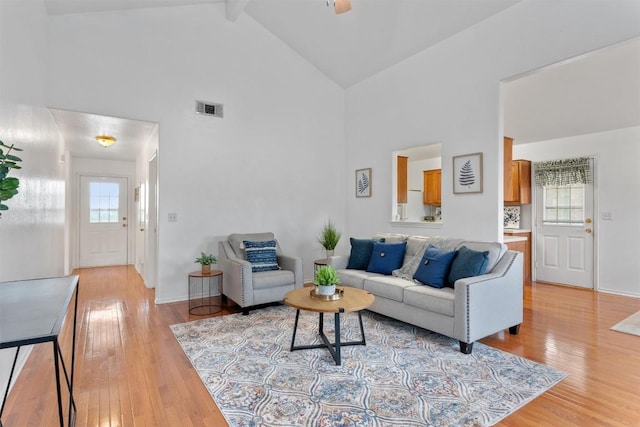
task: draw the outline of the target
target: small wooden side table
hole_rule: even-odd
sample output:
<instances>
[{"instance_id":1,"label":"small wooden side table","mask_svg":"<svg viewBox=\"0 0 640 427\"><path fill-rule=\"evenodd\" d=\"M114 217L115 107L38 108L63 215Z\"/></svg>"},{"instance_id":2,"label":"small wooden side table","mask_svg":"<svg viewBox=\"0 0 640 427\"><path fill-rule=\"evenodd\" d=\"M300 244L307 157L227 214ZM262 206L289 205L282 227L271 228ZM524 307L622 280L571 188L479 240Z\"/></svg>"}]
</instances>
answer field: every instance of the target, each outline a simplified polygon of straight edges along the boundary
<instances>
[{"instance_id":1,"label":"small wooden side table","mask_svg":"<svg viewBox=\"0 0 640 427\"><path fill-rule=\"evenodd\" d=\"M222 310L222 276L223 272L219 270L213 270L209 273L203 273L200 271L196 271L189 273L188 281L189 303L189 313L195 315L209 315L217 313Z\"/></svg>"},{"instance_id":2,"label":"small wooden side table","mask_svg":"<svg viewBox=\"0 0 640 427\"><path fill-rule=\"evenodd\" d=\"M315 276L318 269L324 266L328 265L329 261L327 257L326 259L319 259L314 261L314 279L315 281Z\"/></svg>"}]
</instances>

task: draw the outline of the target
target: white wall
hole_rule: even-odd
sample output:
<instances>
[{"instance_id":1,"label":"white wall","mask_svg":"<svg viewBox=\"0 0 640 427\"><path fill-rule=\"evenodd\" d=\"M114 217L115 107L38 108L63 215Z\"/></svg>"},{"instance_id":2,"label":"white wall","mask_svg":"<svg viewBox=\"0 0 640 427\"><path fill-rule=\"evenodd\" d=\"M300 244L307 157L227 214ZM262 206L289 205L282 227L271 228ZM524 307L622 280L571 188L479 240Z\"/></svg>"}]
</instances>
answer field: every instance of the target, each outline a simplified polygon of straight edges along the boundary
<instances>
[{"instance_id":1,"label":"white wall","mask_svg":"<svg viewBox=\"0 0 640 427\"><path fill-rule=\"evenodd\" d=\"M64 275L68 271L64 250L66 245L65 220L65 176L69 166L59 162L63 153L63 142L56 126L49 113L43 106L47 53L46 16L43 4L36 2L3 1L0 5L0 138L6 143L14 143L25 151L18 154L23 160L21 169L11 173L20 179L19 193L6 203L9 207L0 220L0 281L7 281ZM15 349L0 350L0 391L5 389ZM18 372L22 367L30 351L30 346L22 349L17 365Z\"/></svg>"},{"instance_id":2,"label":"white wall","mask_svg":"<svg viewBox=\"0 0 640 427\"><path fill-rule=\"evenodd\" d=\"M156 300L163 303L187 298L187 273L193 270L195 256L202 251L217 253L217 242L232 232L274 231L284 251L303 256L305 276L311 279L314 259L323 257L315 238L326 218L332 218L341 229L344 224L344 91L245 14L235 22L226 21L224 4L51 17L51 92L48 101L51 106L79 111L153 121L160 124L158 161L159 169L159 252ZM195 116L193 102L197 99L225 104L225 119ZM168 213L177 213L178 223L168 223Z\"/></svg>"},{"instance_id":3,"label":"white wall","mask_svg":"<svg viewBox=\"0 0 640 427\"><path fill-rule=\"evenodd\" d=\"M347 90L347 172L366 167L373 167L373 197L365 199L352 197L353 191L347 191L347 228L350 235L367 236L374 231L392 231L416 234L434 234L488 240L502 239L503 216L502 199L502 118L499 82L504 79L636 36L640 35L640 2L623 1L577 2L573 1L541 2L524 1L445 41ZM391 201L392 166L389 154L394 150L413 145L415 141L442 141L442 181L444 222L441 229L416 229L388 224ZM482 151L484 163L484 190L482 194L456 195L452 193L452 156Z\"/></svg>"},{"instance_id":4,"label":"white wall","mask_svg":"<svg viewBox=\"0 0 640 427\"><path fill-rule=\"evenodd\" d=\"M640 195L636 187L640 180L640 170L637 166L640 156L640 126L558 139L534 143L513 145L514 157L530 159L534 162L584 156L595 156L595 176L594 187L598 210L594 215L594 227L595 239L598 256L598 264L596 281L598 290L640 297L640 249L637 244L640 240L640 223L637 216L640 211ZM601 212L611 212L613 220L601 220Z\"/></svg>"},{"instance_id":5,"label":"white wall","mask_svg":"<svg viewBox=\"0 0 640 427\"><path fill-rule=\"evenodd\" d=\"M20 179L19 193L5 203L10 209L3 212L0 221L0 282L18 280L60 276L66 274L65 263L65 165L59 162L63 147L62 140L47 109L20 105L0 104L0 139L7 144L13 143L25 151L15 154L22 159L22 169L13 171L9 174ZM0 390L5 390L16 349L2 349L0 353ZM30 346L22 349L17 364L19 372L31 350Z\"/></svg>"}]
</instances>

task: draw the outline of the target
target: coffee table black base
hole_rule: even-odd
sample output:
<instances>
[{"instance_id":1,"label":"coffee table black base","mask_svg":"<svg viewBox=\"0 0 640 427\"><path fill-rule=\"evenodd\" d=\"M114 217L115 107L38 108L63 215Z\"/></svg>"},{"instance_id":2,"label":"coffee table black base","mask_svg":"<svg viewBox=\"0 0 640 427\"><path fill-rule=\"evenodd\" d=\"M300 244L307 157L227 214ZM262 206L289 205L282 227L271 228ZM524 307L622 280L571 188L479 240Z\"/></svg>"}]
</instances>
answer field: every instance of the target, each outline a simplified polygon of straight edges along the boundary
<instances>
[{"instance_id":1,"label":"coffee table black base","mask_svg":"<svg viewBox=\"0 0 640 427\"><path fill-rule=\"evenodd\" d=\"M297 309L296 314L290 351L321 348L327 348L337 365L341 365L341 347L357 345L366 345L365 337L362 319L361 315L361 311L358 311L359 325L362 339L359 341L341 342L340 337L340 314L345 312L342 308L339 312L334 313L335 332L334 337L334 343L331 343L325 334L323 329L324 325L324 312L319 312L319 331L318 333L323 342L322 344L306 345L295 346L295 340L299 319L300 309Z\"/></svg>"}]
</instances>

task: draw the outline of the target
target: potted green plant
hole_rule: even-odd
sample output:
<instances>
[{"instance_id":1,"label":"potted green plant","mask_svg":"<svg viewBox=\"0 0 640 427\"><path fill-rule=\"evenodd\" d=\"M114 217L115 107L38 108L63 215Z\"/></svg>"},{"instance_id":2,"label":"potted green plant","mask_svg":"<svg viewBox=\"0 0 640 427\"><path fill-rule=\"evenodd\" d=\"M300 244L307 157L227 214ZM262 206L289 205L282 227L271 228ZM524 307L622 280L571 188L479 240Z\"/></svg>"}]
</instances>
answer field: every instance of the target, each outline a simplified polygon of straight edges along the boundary
<instances>
[{"instance_id":1,"label":"potted green plant","mask_svg":"<svg viewBox=\"0 0 640 427\"><path fill-rule=\"evenodd\" d=\"M336 290L336 285L340 282L336 271L334 267L329 265L327 265L319 268L316 272L315 279L313 283L316 285L316 293L320 295L334 295Z\"/></svg>"},{"instance_id":2,"label":"potted green plant","mask_svg":"<svg viewBox=\"0 0 640 427\"><path fill-rule=\"evenodd\" d=\"M326 257L328 258L333 255L335 247L336 247L341 237L341 233L337 230L334 223L330 219L323 227L322 231L318 237L319 242L326 251Z\"/></svg>"},{"instance_id":3,"label":"potted green plant","mask_svg":"<svg viewBox=\"0 0 640 427\"><path fill-rule=\"evenodd\" d=\"M201 256L197 258L196 258L195 262L201 264L201 270L202 274L210 274L211 272L211 264L217 263L217 259L211 254L208 255L203 252L201 252Z\"/></svg>"},{"instance_id":4,"label":"potted green plant","mask_svg":"<svg viewBox=\"0 0 640 427\"><path fill-rule=\"evenodd\" d=\"M18 193L19 179L15 177L10 177L8 176L11 169L21 169L19 163L22 159L10 153L13 151L23 151L13 145L15 144L8 145L0 140L0 211L8 210L8 206L2 203L2 202L10 199Z\"/></svg>"}]
</instances>

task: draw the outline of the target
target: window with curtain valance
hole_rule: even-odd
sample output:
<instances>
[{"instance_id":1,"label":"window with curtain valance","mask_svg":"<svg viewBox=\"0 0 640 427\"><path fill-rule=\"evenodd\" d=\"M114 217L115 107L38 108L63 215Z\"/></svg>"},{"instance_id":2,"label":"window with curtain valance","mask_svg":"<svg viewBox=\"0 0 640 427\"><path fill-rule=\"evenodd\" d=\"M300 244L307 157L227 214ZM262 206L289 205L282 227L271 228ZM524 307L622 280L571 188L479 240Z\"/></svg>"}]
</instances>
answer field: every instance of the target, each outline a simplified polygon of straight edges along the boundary
<instances>
[{"instance_id":1,"label":"window with curtain valance","mask_svg":"<svg viewBox=\"0 0 640 427\"><path fill-rule=\"evenodd\" d=\"M536 185L547 186L555 185L559 186L577 184L585 184L591 182L591 163L589 157L582 157L569 159L540 162L534 163L534 167L535 181Z\"/></svg>"}]
</instances>

